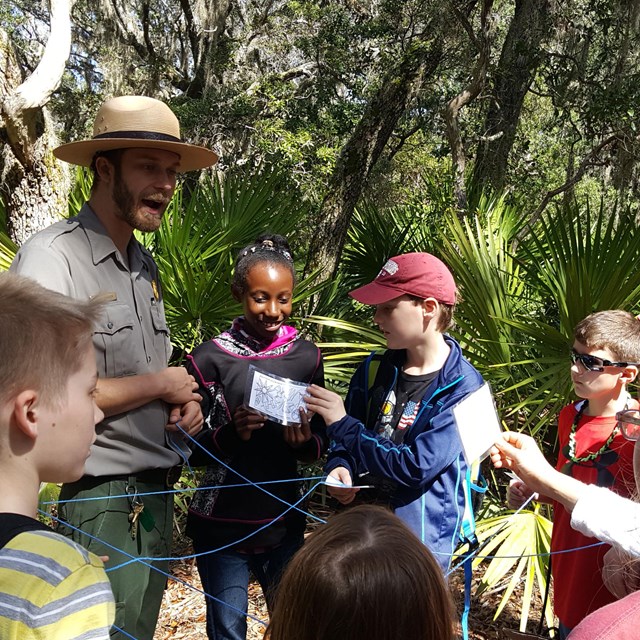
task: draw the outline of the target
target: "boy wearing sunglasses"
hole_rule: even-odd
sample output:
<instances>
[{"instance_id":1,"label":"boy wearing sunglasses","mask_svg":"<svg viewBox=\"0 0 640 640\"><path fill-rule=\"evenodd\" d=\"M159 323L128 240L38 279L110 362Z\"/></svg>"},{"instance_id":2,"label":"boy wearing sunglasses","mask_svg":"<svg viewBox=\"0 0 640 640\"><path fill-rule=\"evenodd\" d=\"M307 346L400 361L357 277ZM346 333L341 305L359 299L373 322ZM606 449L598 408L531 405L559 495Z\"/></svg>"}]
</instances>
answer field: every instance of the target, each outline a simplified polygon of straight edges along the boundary
<instances>
[{"instance_id":1,"label":"boy wearing sunglasses","mask_svg":"<svg viewBox=\"0 0 640 640\"><path fill-rule=\"evenodd\" d=\"M556 470L583 483L607 488L627 498L635 488L633 469L633 443L623 437L616 419L616 412L638 409L638 403L630 397L626 387L636 378L640 364L640 322L631 314L617 309L591 314L576 326L571 357L571 377L578 400L562 409L558 422L559 455ZM609 548L571 528L571 514L560 500L539 496L539 500L554 504L554 524L551 544L554 587L554 608L560 623L559 638L563 640L582 619L592 612L616 599L606 588L601 577L603 557ZM509 506L519 507L532 493L532 488L517 480L509 487Z\"/></svg>"},{"instance_id":2,"label":"boy wearing sunglasses","mask_svg":"<svg viewBox=\"0 0 640 640\"><path fill-rule=\"evenodd\" d=\"M615 551L626 555L628 563L640 559L640 503L621 497L610 490L592 485L586 485L571 477L554 470L547 462L533 438L524 434L513 432L504 432L491 451L491 459L495 467L514 470L530 488L556 500L571 514L571 526L578 531L614 545L610 553ZM640 624L640 590L635 592L592 613L574 628L568 640L618 640L636 638ZM636 482L640 486L640 409L620 411L615 418L624 437L635 442L634 456Z\"/></svg>"}]
</instances>

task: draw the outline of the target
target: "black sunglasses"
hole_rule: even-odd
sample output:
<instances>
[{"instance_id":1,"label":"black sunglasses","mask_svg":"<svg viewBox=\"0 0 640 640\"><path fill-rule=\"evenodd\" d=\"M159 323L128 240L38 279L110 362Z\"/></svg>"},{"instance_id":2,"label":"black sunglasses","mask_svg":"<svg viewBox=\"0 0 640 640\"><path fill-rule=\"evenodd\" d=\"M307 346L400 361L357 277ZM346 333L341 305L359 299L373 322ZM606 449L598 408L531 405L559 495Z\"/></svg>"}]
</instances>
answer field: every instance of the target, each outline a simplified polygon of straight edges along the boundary
<instances>
[{"instance_id":1,"label":"black sunglasses","mask_svg":"<svg viewBox=\"0 0 640 640\"><path fill-rule=\"evenodd\" d=\"M640 410L634 409L629 410L624 410L616 413L616 419L618 422L618 426L625 439L632 441L636 441L640 439Z\"/></svg>"},{"instance_id":2,"label":"black sunglasses","mask_svg":"<svg viewBox=\"0 0 640 640\"><path fill-rule=\"evenodd\" d=\"M640 366L638 363L626 362L614 362L595 356L588 354L581 354L572 349L570 356L572 363L574 364L579 361L587 370L595 372L600 372L604 371L605 367L618 367L623 368L629 366Z\"/></svg>"}]
</instances>

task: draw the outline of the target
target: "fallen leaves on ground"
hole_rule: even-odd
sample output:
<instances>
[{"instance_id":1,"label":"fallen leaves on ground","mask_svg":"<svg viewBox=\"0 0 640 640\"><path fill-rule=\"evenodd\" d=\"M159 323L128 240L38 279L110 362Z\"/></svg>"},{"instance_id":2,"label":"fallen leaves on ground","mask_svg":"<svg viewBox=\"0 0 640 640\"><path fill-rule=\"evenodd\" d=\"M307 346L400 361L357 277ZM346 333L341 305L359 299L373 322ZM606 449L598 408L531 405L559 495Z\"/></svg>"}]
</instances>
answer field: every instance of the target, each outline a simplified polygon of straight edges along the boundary
<instances>
[{"instance_id":1,"label":"fallen leaves on ground","mask_svg":"<svg viewBox=\"0 0 640 640\"><path fill-rule=\"evenodd\" d=\"M176 579L170 581L165 593L154 640L207 640L205 599L194 558L176 559L170 563L170 572ZM498 621L492 619L502 595L500 588L479 597L472 597L469 618L469 640L506 640L504 629L518 630L522 593L522 588L518 586ZM266 624L248 617L247 640L263 640L268 614L260 586L253 581L249 586L249 614ZM464 598L464 572L459 568L450 578L450 586L457 610L461 615ZM182 536L177 536L174 546L174 555L178 557L191 555L193 551L187 540ZM540 617L541 602L537 593L532 601L528 630L534 629ZM313 504L313 512L325 519L332 512L326 506ZM480 578L479 573L473 580L472 593Z\"/></svg>"}]
</instances>

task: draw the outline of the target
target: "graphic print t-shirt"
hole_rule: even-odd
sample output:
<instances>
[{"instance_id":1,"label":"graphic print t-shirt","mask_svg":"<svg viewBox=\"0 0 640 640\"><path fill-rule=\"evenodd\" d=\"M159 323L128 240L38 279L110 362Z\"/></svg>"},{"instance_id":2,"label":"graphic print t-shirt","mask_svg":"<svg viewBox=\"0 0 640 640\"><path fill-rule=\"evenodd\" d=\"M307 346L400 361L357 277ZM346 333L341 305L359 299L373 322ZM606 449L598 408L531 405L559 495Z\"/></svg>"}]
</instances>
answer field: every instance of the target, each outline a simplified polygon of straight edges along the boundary
<instances>
[{"instance_id":1,"label":"graphic print t-shirt","mask_svg":"<svg viewBox=\"0 0 640 640\"><path fill-rule=\"evenodd\" d=\"M390 439L396 444L402 444L406 434L417 416L421 402L427 389L431 383L438 375L438 371L422 375L410 375L401 371L395 388L387 396L382 407L376 429L378 434Z\"/></svg>"}]
</instances>

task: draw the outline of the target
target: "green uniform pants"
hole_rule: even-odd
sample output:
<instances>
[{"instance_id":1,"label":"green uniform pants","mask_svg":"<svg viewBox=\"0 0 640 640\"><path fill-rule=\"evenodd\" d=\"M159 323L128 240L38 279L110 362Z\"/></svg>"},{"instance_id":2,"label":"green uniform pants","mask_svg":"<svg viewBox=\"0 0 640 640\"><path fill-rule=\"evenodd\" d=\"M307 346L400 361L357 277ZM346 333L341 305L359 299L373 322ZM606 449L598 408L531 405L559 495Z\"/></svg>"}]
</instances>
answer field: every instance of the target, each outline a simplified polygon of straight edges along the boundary
<instances>
[{"instance_id":1,"label":"green uniform pants","mask_svg":"<svg viewBox=\"0 0 640 640\"><path fill-rule=\"evenodd\" d=\"M58 530L99 556L110 556L105 565L116 603L115 625L130 635L124 635L114 628L111 632L111 639L124 640L132 637L138 640L152 640L167 580L168 561L146 561L150 566L135 561L121 568L111 569L134 558L149 557L170 557L173 523L173 494L142 496L145 516L137 528L135 540L132 536L129 519L131 511L131 500L123 496L127 494L166 491L167 485L122 479L85 477L76 482L63 485L60 496L61 503L59 509L60 518L79 531L60 523ZM92 498L76 502L63 501Z\"/></svg>"}]
</instances>

